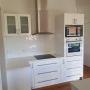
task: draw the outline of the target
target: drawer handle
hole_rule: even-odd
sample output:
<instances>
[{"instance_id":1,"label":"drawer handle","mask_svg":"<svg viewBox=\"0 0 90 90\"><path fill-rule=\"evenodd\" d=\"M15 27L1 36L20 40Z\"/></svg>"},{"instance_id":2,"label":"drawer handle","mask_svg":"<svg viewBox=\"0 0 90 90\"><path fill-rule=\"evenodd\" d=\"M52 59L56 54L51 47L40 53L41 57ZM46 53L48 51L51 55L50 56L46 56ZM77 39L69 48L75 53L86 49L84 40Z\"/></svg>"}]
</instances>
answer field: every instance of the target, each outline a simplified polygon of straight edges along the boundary
<instances>
[{"instance_id":1,"label":"drawer handle","mask_svg":"<svg viewBox=\"0 0 90 90\"><path fill-rule=\"evenodd\" d=\"M80 62L80 60L73 60L71 61L66 61L69 62L76 62L76 61Z\"/></svg>"},{"instance_id":2,"label":"drawer handle","mask_svg":"<svg viewBox=\"0 0 90 90\"><path fill-rule=\"evenodd\" d=\"M59 78L56 78L48 80L37 82L40 83L51 81L56 80Z\"/></svg>"},{"instance_id":3,"label":"drawer handle","mask_svg":"<svg viewBox=\"0 0 90 90\"><path fill-rule=\"evenodd\" d=\"M48 71L50 72L46 72L38 73L38 75L50 73L55 72L59 72L57 71Z\"/></svg>"},{"instance_id":4,"label":"drawer handle","mask_svg":"<svg viewBox=\"0 0 90 90\"><path fill-rule=\"evenodd\" d=\"M77 74L75 75L70 75L65 77L71 77L80 75L81 74Z\"/></svg>"},{"instance_id":5,"label":"drawer handle","mask_svg":"<svg viewBox=\"0 0 90 90\"><path fill-rule=\"evenodd\" d=\"M82 67L76 67L72 68L67 68L67 70L74 69L80 69Z\"/></svg>"},{"instance_id":6,"label":"drawer handle","mask_svg":"<svg viewBox=\"0 0 90 90\"><path fill-rule=\"evenodd\" d=\"M47 64L37 65L38 66L42 66L47 65L56 64L58 63L51 63Z\"/></svg>"}]
</instances>

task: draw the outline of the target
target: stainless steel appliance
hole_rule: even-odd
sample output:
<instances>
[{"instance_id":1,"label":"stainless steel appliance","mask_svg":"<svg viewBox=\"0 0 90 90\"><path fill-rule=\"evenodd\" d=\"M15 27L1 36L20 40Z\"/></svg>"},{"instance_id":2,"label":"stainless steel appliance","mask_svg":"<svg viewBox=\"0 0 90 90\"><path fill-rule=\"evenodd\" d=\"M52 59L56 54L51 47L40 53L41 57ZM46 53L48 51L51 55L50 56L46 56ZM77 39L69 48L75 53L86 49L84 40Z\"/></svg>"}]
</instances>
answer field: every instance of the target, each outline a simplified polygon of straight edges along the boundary
<instances>
[{"instance_id":1,"label":"stainless steel appliance","mask_svg":"<svg viewBox=\"0 0 90 90\"><path fill-rule=\"evenodd\" d=\"M83 36L83 25L66 25L65 28L65 37L79 37Z\"/></svg>"},{"instance_id":2,"label":"stainless steel appliance","mask_svg":"<svg viewBox=\"0 0 90 90\"><path fill-rule=\"evenodd\" d=\"M83 48L82 39L80 38L76 38L73 40L71 39L70 41L70 39L66 41L66 56L82 56L83 54Z\"/></svg>"}]
</instances>

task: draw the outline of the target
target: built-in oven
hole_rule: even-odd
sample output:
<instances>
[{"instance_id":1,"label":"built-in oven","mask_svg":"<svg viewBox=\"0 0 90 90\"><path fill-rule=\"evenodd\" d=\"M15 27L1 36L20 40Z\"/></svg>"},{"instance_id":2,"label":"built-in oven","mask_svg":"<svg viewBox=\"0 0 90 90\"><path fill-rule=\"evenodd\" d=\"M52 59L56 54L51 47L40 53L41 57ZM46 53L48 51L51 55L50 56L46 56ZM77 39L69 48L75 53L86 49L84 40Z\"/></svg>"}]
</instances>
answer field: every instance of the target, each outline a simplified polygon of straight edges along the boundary
<instances>
[{"instance_id":1,"label":"built-in oven","mask_svg":"<svg viewBox=\"0 0 90 90\"><path fill-rule=\"evenodd\" d=\"M83 36L83 25L66 25L65 28L65 37L79 37Z\"/></svg>"},{"instance_id":2,"label":"built-in oven","mask_svg":"<svg viewBox=\"0 0 90 90\"><path fill-rule=\"evenodd\" d=\"M81 56L83 53L83 46L81 45L83 45L82 42L83 41L67 41L66 44L66 56Z\"/></svg>"}]
</instances>

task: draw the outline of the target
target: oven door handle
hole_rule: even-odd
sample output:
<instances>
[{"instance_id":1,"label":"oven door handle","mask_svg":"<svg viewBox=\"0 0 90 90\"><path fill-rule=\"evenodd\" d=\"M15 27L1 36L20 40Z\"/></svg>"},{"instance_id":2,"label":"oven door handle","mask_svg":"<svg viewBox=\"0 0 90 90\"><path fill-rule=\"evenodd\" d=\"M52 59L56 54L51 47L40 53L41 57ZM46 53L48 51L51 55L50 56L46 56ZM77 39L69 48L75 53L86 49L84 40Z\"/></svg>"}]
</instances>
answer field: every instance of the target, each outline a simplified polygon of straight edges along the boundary
<instances>
[{"instance_id":1,"label":"oven door handle","mask_svg":"<svg viewBox=\"0 0 90 90\"><path fill-rule=\"evenodd\" d=\"M73 43L81 43L82 41L83 40L80 40L76 41L66 41L66 43L72 42Z\"/></svg>"}]
</instances>

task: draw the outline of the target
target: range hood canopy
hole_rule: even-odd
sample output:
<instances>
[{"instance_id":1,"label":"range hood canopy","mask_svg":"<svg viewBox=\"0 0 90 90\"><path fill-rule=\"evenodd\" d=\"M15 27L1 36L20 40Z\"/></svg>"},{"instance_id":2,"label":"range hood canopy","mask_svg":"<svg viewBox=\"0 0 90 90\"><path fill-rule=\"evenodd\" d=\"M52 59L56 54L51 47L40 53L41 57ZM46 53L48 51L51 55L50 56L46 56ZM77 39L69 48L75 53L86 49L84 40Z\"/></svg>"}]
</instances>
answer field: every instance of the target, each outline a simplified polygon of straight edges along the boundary
<instances>
[{"instance_id":1,"label":"range hood canopy","mask_svg":"<svg viewBox=\"0 0 90 90\"><path fill-rule=\"evenodd\" d=\"M36 19L36 33L35 33L32 35L37 34L54 34L51 32L49 32L48 27L48 17L47 4L47 0L35 0L35 5Z\"/></svg>"}]
</instances>

